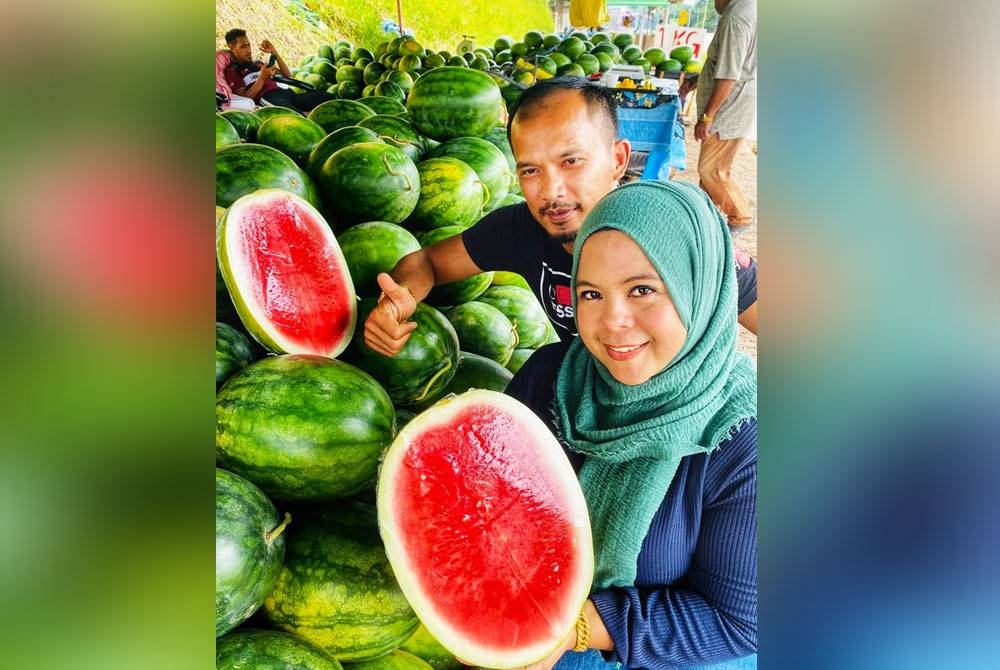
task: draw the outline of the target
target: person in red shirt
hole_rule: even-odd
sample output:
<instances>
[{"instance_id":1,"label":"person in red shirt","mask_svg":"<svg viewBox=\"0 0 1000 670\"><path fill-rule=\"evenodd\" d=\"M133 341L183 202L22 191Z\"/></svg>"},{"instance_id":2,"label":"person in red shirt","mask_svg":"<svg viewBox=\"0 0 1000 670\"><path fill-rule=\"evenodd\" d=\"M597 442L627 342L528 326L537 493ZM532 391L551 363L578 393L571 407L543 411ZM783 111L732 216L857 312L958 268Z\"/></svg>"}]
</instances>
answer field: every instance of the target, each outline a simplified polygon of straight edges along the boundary
<instances>
[{"instance_id":1,"label":"person in red shirt","mask_svg":"<svg viewBox=\"0 0 1000 670\"><path fill-rule=\"evenodd\" d=\"M289 79L293 78L289 68L272 43L265 39L260 46L260 51L274 56L276 68L258 60L253 60L252 47L244 29L234 28L227 32L225 36L226 42L232 55L232 62L226 67L225 74L226 80L234 94L253 99L259 105L263 102L272 105L288 107L301 112L308 112L321 103L335 98L330 94L322 90L294 93L288 89L280 87L273 77L278 73Z\"/></svg>"}]
</instances>

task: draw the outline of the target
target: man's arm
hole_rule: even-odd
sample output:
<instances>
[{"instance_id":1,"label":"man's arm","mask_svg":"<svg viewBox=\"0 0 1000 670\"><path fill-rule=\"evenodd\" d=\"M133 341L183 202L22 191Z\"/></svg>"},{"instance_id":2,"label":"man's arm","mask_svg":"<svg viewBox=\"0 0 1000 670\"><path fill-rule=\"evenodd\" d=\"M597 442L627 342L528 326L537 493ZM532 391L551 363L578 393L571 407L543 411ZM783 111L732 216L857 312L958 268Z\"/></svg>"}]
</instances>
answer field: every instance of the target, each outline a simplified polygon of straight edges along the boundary
<instances>
[{"instance_id":1,"label":"man's arm","mask_svg":"<svg viewBox=\"0 0 1000 670\"><path fill-rule=\"evenodd\" d=\"M262 64L258 77L254 83L248 87L244 86L238 89L233 87L234 93L238 95L256 100L261 93L266 82L270 80L274 71L265 64Z\"/></svg>"},{"instance_id":2,"label":"man's arm","mask_svg":"<svg viewBox=\"0 0 1000 670\"><path fill-rule=\"evenodd\" d=\"M415 310L418 303L424 300L434 286L460 280L480 273L481 269L473 262L464 245L461 234L407 255L400 260L390 274L380 273L378 280L383 296L364 324L364 336L366 344L375 351L387 356L394 356L402 349L416 325L408 320Z\"/></svg>"},{"instance_id":3,"label":"man's arm","mask_svg":"<svg viewBox=\"0 0 1000 670\"><path fill-rule=\"evenodd\" d=\"M711 132L711 127L713 118L718 110L720 109L735 87L736 80L728 79L716 79L714 88L698 122L695 127L695 138L700 141L704 140Z\"/></svg>"},{"instance_id":4,"label":"man's arm","mask_svg":"<svg viewBox=\"0 0 1000 670\"><path fill-rule=\"evenodd\" d=\"M755 300L749 307L738 315L738 323L755 335L757 334L757 301Z\"/></svg>"},{"instance_id":5,"label":"man's arm","mask_svg":"<svg viewBox=\"0 0 1000 670\"><path fill-rule=\"evenodd\" d=\"M284 60L278 53L276 49L268 40L264 40L260 47L262 52L273 54L276 58L276 62L280 72L284 76L288 78L292 78L291 72Z\"/></svg>"}]
</instances>

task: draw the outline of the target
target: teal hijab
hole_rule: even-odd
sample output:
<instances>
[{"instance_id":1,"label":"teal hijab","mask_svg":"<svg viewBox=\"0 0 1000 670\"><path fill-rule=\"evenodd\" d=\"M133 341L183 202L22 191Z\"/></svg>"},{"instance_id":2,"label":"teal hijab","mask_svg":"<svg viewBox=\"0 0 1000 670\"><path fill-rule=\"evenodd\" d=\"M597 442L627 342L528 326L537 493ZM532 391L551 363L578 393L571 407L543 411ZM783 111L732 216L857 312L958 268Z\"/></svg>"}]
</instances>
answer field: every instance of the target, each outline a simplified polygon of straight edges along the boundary
<instances>
[{"instance_id":1,"label":"teal hijab","mask_svg":"<svg viewBox=\"0 0 1000 670\"><path fill-rule=\"evenodd\" d=\"M681 350L666 368L642 384L631 386L620 383L590 354L579 337L571 344L557 380L555 407L560 428L570 448L586 456L578 476L589 507L595 547L594 590L634 584L641 545L683 456L712 451L736 432L742 423L756 416L756 371L748 357L737 353L737 289L733 248L726 222L702 190L686 183L640 181L616 189L601 200L584 221L575 246L572 277L574 307L580 253L589 236L602 229L620 230L638 243L666 285L688 335Z\"/></svg>"}]
</instances>

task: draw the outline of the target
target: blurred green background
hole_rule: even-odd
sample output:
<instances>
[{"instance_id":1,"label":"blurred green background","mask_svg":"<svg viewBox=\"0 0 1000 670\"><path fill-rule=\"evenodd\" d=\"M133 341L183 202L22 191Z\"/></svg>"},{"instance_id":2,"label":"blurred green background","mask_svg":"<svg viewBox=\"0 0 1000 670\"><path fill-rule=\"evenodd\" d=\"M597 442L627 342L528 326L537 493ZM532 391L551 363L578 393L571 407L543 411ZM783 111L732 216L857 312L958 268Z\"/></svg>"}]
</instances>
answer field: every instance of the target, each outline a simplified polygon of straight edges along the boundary
<instances>
[{"instance_id":1,"label":"blurred green background","mask_svg":"<svg viewBox=\"0 0 1000 670\"><path fill-rule=\"evenodd\" d=\"M1000 468L997 440L998 231L996 178L998 42L991 36L1000 8L990 3L871 2L803 3L784 0L760 10L759 210L760 214L760 661L763 667L993 667L1000 544L994 485ZM213 407L211 318L213 165L210 82L212 7L202 4L81 3L50 7L18 5L4 13L7 101L0 136L4 148L0 271L4 314L0 502L7 522L0 562L4 666L35 668L211 668Z\"/></svg>"}]
</instances>

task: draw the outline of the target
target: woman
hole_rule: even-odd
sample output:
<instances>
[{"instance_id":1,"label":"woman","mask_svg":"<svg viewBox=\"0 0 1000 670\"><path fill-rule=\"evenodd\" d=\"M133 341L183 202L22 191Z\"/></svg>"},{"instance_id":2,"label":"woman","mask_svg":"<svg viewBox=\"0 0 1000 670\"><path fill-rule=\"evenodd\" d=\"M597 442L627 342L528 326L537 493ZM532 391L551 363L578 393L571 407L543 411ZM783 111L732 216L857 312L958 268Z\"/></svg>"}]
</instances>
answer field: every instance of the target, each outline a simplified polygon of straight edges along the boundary
<instances>
[{"instance_id":1,"label":"woman","mask_svg":"<svg viewBox=\"0 0 1000 670\"><path fill-rule=\"evenodd\" d=\"M533 408L560 435L578 475L590 511L595 547L595 576L591 596L564 647L535 666L539 670L601 666L606 658L630 668L674 668L722 664L726 667L756 667L756 373L747 357L736 353L736 285L732 245L725 221L703 192L689 184L642 181L623 186L606 196L587 218L579 234L574 253L572 289L579 336L571 345L555 344L534 354L511 382L507 392ZM669 228L650 223L649 212L670 223ZM588 653L562 654L575 648Z\"/></svg>"}]
</instances>

